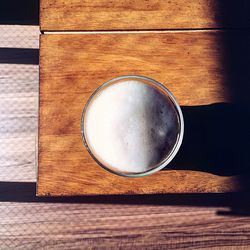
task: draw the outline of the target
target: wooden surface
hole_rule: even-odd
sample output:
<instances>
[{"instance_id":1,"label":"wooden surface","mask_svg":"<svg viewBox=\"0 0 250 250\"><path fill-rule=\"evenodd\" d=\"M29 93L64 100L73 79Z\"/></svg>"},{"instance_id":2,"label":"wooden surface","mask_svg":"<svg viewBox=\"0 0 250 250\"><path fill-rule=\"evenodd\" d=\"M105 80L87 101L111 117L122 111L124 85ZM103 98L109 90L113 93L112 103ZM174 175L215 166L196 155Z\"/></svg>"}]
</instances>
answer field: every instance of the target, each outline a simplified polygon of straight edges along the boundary
<instances>
[{"instance_id":1,"label":"wooden surface","mask_svg":"<svg viewBox=\"0 0 250 250\"><path fill-rule=\"evenodd\" d=\"M138 197L89 197L62 199L35 197L35 171L37 164L35 160L37 129L38 65L30 64L23 64L20 60L18 64L12 64L0 63L0 72L1 104L6 103L5 108L0 107L0 199L0 249L31 249L81 249L85 248L100 249L210 249L249 249L250 241L249 192L244 197L240 194L229 194L169 195ZM38 33L39 27L0 25L0 48L38 49ZM23 53L23 61L31 61L32 54ZM15 50L8 56L15 58ZM34 98L33 102L28 96Z\"/></svg>"},{"instance_id":2,"label":"wooden surface","mask_svg":"<svg viewBox=\"0 0 250 250\"><path fill-rule=\"evenodd\" d=\"M188 2L184 0L143 0L137 1L125 0L121 1L111 0L100 0L96 1L88 0L83 1L79 0L56 0L52 2L49 0L41 0L40 19L41 29L47 31L64 30L129 30L158 29L209 28L232 28L236 27L249 26L250 22L248 16L250 9L249 1L245 0L236 1L232 0L194 0Z\"/></svg>"},{"instance_id":3,"label":"wooden surface","mask_svg":"<svg viewBox=\"0 0 250 250\"><path fill-rule=\"evenodd\" d=\"M189 196L181 196L141 197L110 197L89 199L85 197L79 200L75 199L63 200L34 198L34 193L29 191L34 189L36 185L28 185L24 183L23 186L14 184L8 188L1 187L0 193L2 198L4 191L8 190L9 196L16 194L17 202L13 202L13 198L6 202L1 204L0 209L1 226L0 237L1 249L100 249L210 249L223 250L232 249L249 249L250 241L250 223L248 203L242 203L242 199L250 199L242 195L240 200L233 196L202 196L195 197ZM236 202L240 208L232 211L228 206L232 204L230 200Z\"/></svg>"},{"instance_id":4,"label":"wooden surface","mask_svg":"<svg viewBox=\"0 0 250 250\"><path fill-rule=\"evenodd\" d=\"M237 176L221 176L207 172L187 170L185 160L181 161L182 170L176 171L174 163L168 166L173 170L161 171L148 177L134 179L117 176L102 169L90 156L83 145L81 134L81 119L82 111L88 98L95 89L104 82L114 77L122 75L145 75L165 84L176 97L180 104L188 107L201 106L215 103L230 102L230 98L227 87L228 85L225 66L221 57L224 49L223 44L225 37L234 37L235 33L218 31L200 32L190 32L126 33L113 34L109 33L101 34L50 34L41 36L40 67L40 100L39 151L38 189L37 194L41 196L48 195L56 196L62 195L155 193L196 192L226 192L240 190L237 181ZM245 37L249 33L240 32L237 37ZM184 137L190 137L189 131ZM221 166L210 166L214 168ZM205 133L210 133L208 129Z\"/></svg>"},{"instance_id":5,"label":"wooden surface","mask_svg":"<svg viewBox=\"0 0 250 250\"><path fill-rule=\"evenodd\" d=\"M38 102L38 77L39 67L37 63L39 51L38 52L39 43L38 39L39 33L39 28L35 26L0 25L0 181L36 181L35 175L36 171L35 166L35 150L37 142L37 124Z\"/></svg>"}]
</instances>

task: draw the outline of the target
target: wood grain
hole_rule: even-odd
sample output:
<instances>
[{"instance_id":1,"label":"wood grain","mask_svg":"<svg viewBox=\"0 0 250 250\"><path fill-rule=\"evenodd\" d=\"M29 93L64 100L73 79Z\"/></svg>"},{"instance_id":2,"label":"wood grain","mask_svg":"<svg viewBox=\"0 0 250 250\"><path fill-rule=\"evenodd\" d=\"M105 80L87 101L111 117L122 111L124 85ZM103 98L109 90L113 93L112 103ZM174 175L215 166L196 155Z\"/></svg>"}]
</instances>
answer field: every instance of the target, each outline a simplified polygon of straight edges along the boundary
<instances>
[{"instance_id":1,"label":"wood grain","mask_svg":"<svg viewBox=\"0 0 250 250\"><path fill-rule=\"evenodd\" d=\"M115 249L119 248L126 249L217 249L249 249L250 228L249 227L249 217L235 217L219 216L214 212L217 210L223 211L225 208L190 207L186 206L182 207L170 206L149 205L87 204L38 204L16 203L12 205L8 203L4 206L0 207L2 224L0 242L5 246L9 245L5 249L13 248L18 249L75 249L89 248L100 249ZM11 218L11 223L7 223L6 214ZM6 206L12 206L11 210Z\"/></svg>"},{"instance_id":2,"label":"wood grain","mask_svg":"<svg viewBox=\"0 0 250 250\"><path fill-rule=\"evenodd\" d=\"M247 215L248 208L247 204L240 205L241 214L231 211L231 206L239 206L241 201L249 200L249 194L243 197L236 193L234 197L228 196L228 203L219 195L200 194L188 197L181 195L163 195L159 198L164 202L160 205L156 197L149 198L150 203L145 203L145 198L134 197L130 203L125 196L113 198L106 197L106 201L95 196L91 199L82 196L82 202L73 199L63 202L52 198L48 201L35 196L35 173L36 163L33 158L36 148L32 139L37 135L33 128L29 126L31 115L37 122L36 102L25 101L24 97L38 95L38 77L37 66L32 65L0 64L0 85L1 99L5 96L8 105L5 114L1 105L0 114L10 119L4 121L1 116L0 151L8 151L7 155L0 153L0 249L31 249L81 249L85 248L100 249L213 249L249 249L250 227L250 219ZM0 28L1 46L33 48L38 42L38 27L10 26ZM18 105L13 106L18 99ZM12 120L13 115L17 120ZM17 125L17 129L11 130ZM30 183L22 183L26 181Z\"/></svg>"},{"instance_id":3,"label":"wood grain","mask_svg":"<svg viewBox=\"0 0 250 250\"><path fill-rule=\"evenodd\" d=\"M36 163L37 127L38 113L38 82L39 66L34 64L28 64L25 62L31 62L38 61L39 31L39 26L32 26L0 25L0 115L0 181L35 181ZM38 53L24 53L28 50L35 51ZM19 51L20 57L17 56L17 51Z\"/></svg>"},{"instance_id":4,"label":"wood grain","mask_svg":"<svg viewBox=\"0 0 250 250\"><path fill-rule=\"evenodd\" d=\"M83 145L81 134L81 118L83 107L93 91L102 83L114 77L122 75L145 75L165 84L176 97L180 104L190 106L224 102L229 102L230 98L227 92L227 81L224 66L221 62L221 58L223 51L224 32L182 32L178 33L164 32L157 33L83 34L65 35L61 34L41 35L40 72L40 139L39 150L38 195L54 195L113 194L185 192L222 192L235 191L239 188L235 176L231 177L219 176L203 172L185 171L161 171L147 178L131 179L117 176L109 173L97 165L89 155Z\"/></svg>"},{"instance_id":5,"label":"wood grain","mask_svg":"<svg viewBox=\"0 0 250 250\"><path fill-rule=\"evenodd\" d=\"M56 0L52 2L49 0L41 0L40 5L40 18L41 30L50 31L61 30L61 31L70 30L138 30L145 29L149 30L156 29L161 29L222 28L242 27L249 26L248 14L250 9L250 3L246 0L235 1L233 0L194 0L188 2L184 0L172 0L168 1L162 0L144 0L136 1L126 0L120 1L100 0L96 1L88 0L83 1L79 0Z\"/></svg>"}]
</instances>

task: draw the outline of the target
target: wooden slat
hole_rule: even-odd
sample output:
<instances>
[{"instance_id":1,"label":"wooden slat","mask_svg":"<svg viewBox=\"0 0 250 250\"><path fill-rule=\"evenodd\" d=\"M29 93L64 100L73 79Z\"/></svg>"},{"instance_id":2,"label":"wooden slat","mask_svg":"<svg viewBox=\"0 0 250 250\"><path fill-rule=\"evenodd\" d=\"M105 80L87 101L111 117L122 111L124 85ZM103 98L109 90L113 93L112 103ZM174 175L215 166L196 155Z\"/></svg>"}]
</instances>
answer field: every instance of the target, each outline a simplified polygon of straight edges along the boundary
<instances>
[{"instance_id":1,"label":"wooden slat","mask_svg":"<svg viewBox=\"0 0 250 250\"><path fill-rule=\"evenodd\" d=\"M37 131L38 109L38 84L39 66L35 64L38 62L39 30L39 26L5 25L0 25L0 181L36 181L36 155Z\"/></svg>"},{"instance_id":2,"label":"wooden slat","mask_svg":"<svg viewBox=\"0 0 250 250\"><path fill-rule=\"evenodd\" d=\"M152 193L177 192L223 192L237 190L237 185L234 177L217 176L210 173L188 171L161 171L149 177L137 179L129 179L111 174L104 170L95 163L84 148L81 136L81 118L83 107L93 91L102 83L116 76L132 74L148 76L161 82L167 86L177 98L181 105L192 106L231 101L227 92L227 79L222 58L223 52L223 41L228 34L224 32L160 32L158 33L80 34L65 35L61 34L47 35L42 35L41 39L40 98L40 150L38 184L38 195L66 195L99 194Z\"/></svg>"},{"instance_id":3,"label":"wooden slat","mask_svg":"<svg viewBox=\"0 0 250 250\"><path fill-rule=\"evenodd\" d=\"M166 29L215 28L249 27L250 21L248 17L250 10L250 2L246 0L233 1L235 0L195 0L191 1L179 0L143 0L137 1L125 0L121 1L113 0L100 0L96 1L90 0L66 0L68 1L58 0L53 1L47 0L41 0L40 18L41 30L117 30Z\"/></svg>"}]
</instances>

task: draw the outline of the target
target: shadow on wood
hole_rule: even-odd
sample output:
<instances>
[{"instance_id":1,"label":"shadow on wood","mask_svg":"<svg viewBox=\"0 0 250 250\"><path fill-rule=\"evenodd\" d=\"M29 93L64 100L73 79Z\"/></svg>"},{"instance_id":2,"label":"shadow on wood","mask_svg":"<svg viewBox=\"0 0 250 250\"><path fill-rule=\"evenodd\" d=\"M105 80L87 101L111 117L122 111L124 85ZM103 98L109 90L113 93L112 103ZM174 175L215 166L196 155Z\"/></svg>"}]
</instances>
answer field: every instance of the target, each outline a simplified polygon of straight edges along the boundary
<instances>
[{"instance_id":1,"label":"shadow on wood","mask_svg":"<svg viewBox=\"0 0 250 250\"><path fill-rule=\"evenodd\" d=\"M225 69L225 88L230 96L231 104L215 104L204 106L182 107L185 120L185 132L184 141L179 153L171 165L175 169L189 169L209 172L220 175L240 175L240 185L242 190L250 190L250 160L249 156L250 140L250 100L249 96L250 90L250 30L240 31L229 31L225 31L223 38L223 49L221 52L221 62Z\"/></svg>"},{"instance_id":2,"label":"shadow on wood","mask_svg":"<svg viewBox=\"0 0 250 250\"><path fill-rule=\"evenodd\" d=\"M170 168L175 169L203 171L224 176L244 174L249 173L249 167L248 150L250 147L250 133L249 135L250 120L246 108L233 104L221 104L215 104L203 106L182 107L185 123L185 134L182 146L176 157L170 164Z\"/></svg>"},{"instance_id":3,"label":"shadow on wood","mask_svg":"<svg viewBox=\"0 0 250 250\"><path fill-rule=\"evenodd\" d=\"M2 0L0 4L0 24L8 24L29 25L39 25L39 0L21 0L23 1L17 0Z\"/></svg>"},{"instance_id":4,"label":"shadow on wood","mask_svg":"<svg viewBox=\"0 0 250 250\"><path fill-rule=\"evenodd\" d=\"M33 49L15 48L0 48L0 63L13 64L34 64L38 65L39 63L39 49Z\"/></svg>"},{"instance_id":5,"label":"shadow on wood","mask_svg":"<svg viewBox=\"0 0 250 250\"><path fill-rule=\"evenodd\" d=\"M36 183L18 182L0 182L0 202L7 202L52 203L72 203L76 204L80 203L109 204L123 204L138 205L143 204L177 206L191 206L214 207L223 207L223 209L217 212L219 215L250 216L250 198L249 193L214 193L192 194L175 194L153 195L113 195L91 196L63 197L36 197ZM224 209L227 209L228 206L229 210L225 210Z\"/></svg>"},{"instance_id":6,"label":"shadow on wood","mask_svg":"<svg viewBox=\"0 0 250 250\"><path fill-rule=\"evenodd\" d=\"M244 33L236 32L234 36L229 37L225 37L224 46L225 47L224 62L227 68L227 72L228 84L232 100L242 110L241 115L241 119L237 120L238 126L236 126L236 130L232 131L239 137L238 142L241 144L236 144L235 150L236 154L241 150L242 153L239 154L238 163L239 165L244 162L245 171L240 177L240 184L243 190L250 190L250 160L249 156L250 132L250 99L249 95L250 91L250 45L250 34L249 30Z\"/></svg>"},{"instance_id":7,"label":"shadow on wood","mask_svg":"<svg viewBox=\"0 0 250 250\"><path fill-rule=\"evenodd\" d=\"M238 169L244 169L244 172L240 176L240 184L242 189L246 190L250 190L250 160L248 156L250 132L249 130L250 118L250 100L249 96L250 90L250 43L249 16L250 2L246 0L243 0L236 3L235 1L218 1L218 5L217 7L222 14L219 19L223 26L225 26L234 19L240 20L242 30L229 31L235 35L230 36L228 31L225 31L226 34L223 41L223 50L221 54L221 61L225 67L226 70L225 75L227 82L227 86L225 86L228 90L230 94L232 102L237 105L239 112L231 121L235 124L234 128L229 122L227 127L231 127L232 129L230 138L228 139L228 143L237 142L234 152L229 152L225 156L236 163ZM237 17L234 13L238 13ZM229 132L228 128L225 129ZM232 164L228 165L232 167Z\"/></svg>"}]
</instances>

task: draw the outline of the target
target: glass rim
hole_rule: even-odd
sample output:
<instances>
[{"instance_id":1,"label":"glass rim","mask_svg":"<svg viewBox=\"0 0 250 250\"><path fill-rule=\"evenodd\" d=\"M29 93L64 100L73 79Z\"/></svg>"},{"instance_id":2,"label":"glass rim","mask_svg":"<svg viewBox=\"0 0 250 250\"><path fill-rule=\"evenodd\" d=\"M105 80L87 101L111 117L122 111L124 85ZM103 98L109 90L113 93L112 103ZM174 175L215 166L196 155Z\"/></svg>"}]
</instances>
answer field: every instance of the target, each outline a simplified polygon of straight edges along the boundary
<instances>
[{"instance_id":1,"label":"glass rim","mask_svg":"<svg viewBox=\"0 0 250 250\"><path fill-rule=\"evenodd\" d=\"M161 83L151 78L145 76L135 75L125 75L123 76L116 77L107 81L102 84L97 88L95 90L91 95L86 103L84 108L82 112L81 125L81 132L84 145L91 157L104 169L113 174L125 177L136 178L141 177L148 176L159 171L167 166L173 159L179 150L183 140L184 132L184 120L182 112L180 106L177 101L173 94ZM142 79L150 82L154 84L165 92L164 94L168 96L172 102L177 112L177 115L179 119L180 129L174 146L164 159L153 168L143 172L135 173L124 173L117 171L113 170L102 163L97 158L88 146L87 137L84 130L85 130L84 121L87 110L91 102L96 95L98 93L104 88L113 83L120 80L127 79L132 79L130 78L137 79Z\"/></svg>"}]
</instances>

